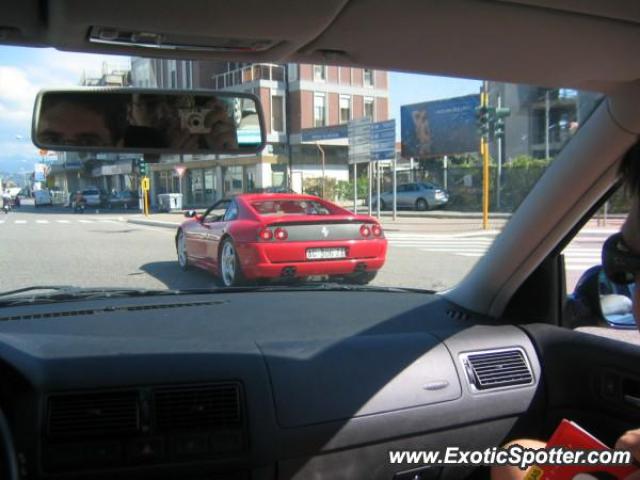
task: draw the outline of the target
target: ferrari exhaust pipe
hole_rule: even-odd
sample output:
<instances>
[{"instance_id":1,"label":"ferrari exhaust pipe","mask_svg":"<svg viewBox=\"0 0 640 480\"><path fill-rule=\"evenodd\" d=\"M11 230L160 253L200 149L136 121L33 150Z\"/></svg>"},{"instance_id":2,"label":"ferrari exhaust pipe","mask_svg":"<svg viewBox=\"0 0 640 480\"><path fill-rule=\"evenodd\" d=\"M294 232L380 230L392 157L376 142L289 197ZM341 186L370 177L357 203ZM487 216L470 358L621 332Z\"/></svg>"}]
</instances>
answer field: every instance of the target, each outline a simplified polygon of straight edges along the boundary
<instances>
[{"instance_id":1,"label":"ferrari exhaust pipe","mask_svg":"<svg viewBox=\"0 0 640 480\"><path fill-rule=\"evenodd\" d=\"M290 267L284 267L281 271L281 277L284 278L291 278L295 276L296 272L296 268L292 266L288 266Z\"/></svg>"}]
</instances>

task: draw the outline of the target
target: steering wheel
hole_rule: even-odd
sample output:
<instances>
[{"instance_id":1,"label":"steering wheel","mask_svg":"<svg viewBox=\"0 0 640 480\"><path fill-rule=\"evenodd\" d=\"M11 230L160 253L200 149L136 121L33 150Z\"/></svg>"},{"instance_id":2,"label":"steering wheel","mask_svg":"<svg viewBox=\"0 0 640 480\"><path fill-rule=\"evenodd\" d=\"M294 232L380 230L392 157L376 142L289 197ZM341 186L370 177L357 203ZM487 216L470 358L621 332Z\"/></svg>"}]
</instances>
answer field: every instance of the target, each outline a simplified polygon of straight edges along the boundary
<instances>
[{"instance_id":1,"label":"steering wheel","mask_svg":"<svg viewBox=\"0 0 640 480\"><path fill-rule=\"evenodd\" d=\"M4 414L0 408L0 478L4 478L8 480L19 480L19 472L17 458L9 425Z\"/></svg>"}]
</instances>

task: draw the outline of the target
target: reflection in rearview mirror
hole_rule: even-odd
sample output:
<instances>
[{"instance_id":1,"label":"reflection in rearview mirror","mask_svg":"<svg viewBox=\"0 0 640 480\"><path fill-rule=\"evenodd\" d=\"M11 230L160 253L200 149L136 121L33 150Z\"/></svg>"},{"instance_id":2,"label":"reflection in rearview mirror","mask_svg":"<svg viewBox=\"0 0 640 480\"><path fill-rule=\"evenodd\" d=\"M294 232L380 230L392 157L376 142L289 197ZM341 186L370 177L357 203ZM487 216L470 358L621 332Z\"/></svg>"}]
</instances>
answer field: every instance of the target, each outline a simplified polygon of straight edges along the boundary
<instances>
[{"instance_id":1,"label":"reflection in rearview mirror","mask_svg":"<svg viewBox=\"0 0 640 480\"><path fill-rule=\"evenodd\" d=\"M72 150L105 152L180 153L203 153L238 154L255 153L264 147L264 132L262 114L258 99L250 94L219 92L192 92L120 89L90 89L61 91L42 91L37 97L33 120L33 139L37 147L50 150Z\"/></svg>"},{"instance_id":2,"label":"reflection in rearview mirror","mask_svg":"<svg viewBox=\"0 0 640 480\"><path fill-rule=\"evenodd\" d=\"M632 284L627 285L612 283L601 268L598 273L598 292L602 314L606 321L611 325L618 328L635 328L635 323L633 313L632 300L636 286Z\"/></svg>"}]
</instances>

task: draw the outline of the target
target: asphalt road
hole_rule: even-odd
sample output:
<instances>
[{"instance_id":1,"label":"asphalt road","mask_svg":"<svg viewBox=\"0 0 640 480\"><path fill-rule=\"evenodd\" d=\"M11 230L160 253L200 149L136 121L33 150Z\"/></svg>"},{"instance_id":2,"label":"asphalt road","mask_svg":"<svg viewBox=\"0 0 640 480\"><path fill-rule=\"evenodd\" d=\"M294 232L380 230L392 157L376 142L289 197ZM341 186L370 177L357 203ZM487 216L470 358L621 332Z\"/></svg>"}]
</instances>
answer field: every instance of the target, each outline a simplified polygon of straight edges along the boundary
<instances>
[{"instance_id":1,"label":"asphalt road","mask_svg":"<svg viewBox=\"0 0 640 480\"><path fill-rule=\"evenodd\" d=\"M197 270L183 272L177 265L173 229L132 224L125 221L134 214L128 212L90 211L80 214L64 208L37 208L25 206L6 215L0 213L0 291L34 285L68 285L94 287L184 288L210 287L217 285L216 279L209 273ZM478 231L462 232L455 226L450 233L439 230L428 234L420 225L396 230L388 228L389 248L387 262L374 281L373 285L408 287L441 290L452 287L459 282L490 245L496 233ZM570 292L581 271L599 262L599 247L608 234L608 230L583 233L567 250L567 263Z\"/></svg>"}]
</instances>

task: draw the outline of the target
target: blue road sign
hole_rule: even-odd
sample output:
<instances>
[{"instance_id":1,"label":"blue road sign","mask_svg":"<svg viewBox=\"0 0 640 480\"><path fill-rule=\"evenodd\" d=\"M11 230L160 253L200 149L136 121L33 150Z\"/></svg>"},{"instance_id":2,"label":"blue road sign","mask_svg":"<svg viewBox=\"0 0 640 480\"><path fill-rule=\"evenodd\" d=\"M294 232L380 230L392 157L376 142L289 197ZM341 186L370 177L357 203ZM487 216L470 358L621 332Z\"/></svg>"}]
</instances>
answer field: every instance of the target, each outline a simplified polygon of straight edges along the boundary
<instances>
[{"instance_id":1,"label":"blue road sign","mask_svg":"<svg viewBox=\"0 0 640 480\"><path fill-rule=\"evenodd\" d=\"M326 140L333 140L343 138L347 138L349 134L347 124L343 125L340 125L328 127L323 127L308 129L303 129L301 132L302 142L320 142Z\"/></svg>"},{"instance_id":2,"label":"blue road sign","mask_svg":"<svg viewBox=\"0 0 640 480\"><path fill-rule=\"evenodd\" d=\"M395 134L396 128L394 119L386 121L372 124L371 133L371 160L373 161L394 159L395 155Z\"/></svg>"}]
</instances>

